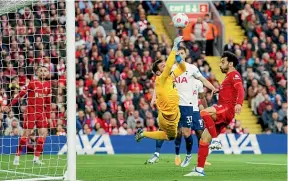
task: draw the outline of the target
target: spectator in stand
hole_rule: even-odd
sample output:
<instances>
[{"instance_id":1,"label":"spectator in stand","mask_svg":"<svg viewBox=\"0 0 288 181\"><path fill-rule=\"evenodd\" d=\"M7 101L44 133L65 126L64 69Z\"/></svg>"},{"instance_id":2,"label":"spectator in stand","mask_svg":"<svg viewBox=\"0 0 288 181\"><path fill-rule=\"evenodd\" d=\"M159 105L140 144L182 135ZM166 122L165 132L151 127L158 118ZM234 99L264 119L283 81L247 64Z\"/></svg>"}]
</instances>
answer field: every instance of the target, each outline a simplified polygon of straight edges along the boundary
<instances>
[{"instance_id":1,"label":"spectator in stand","mask_svg":"<svg viewBox=\"0 0 288 181\"><path fill-rule=\"evenodd\" d=\"M279 117L279 121L284 122L282 123L287 124L287 103L285 102L283 102L281 108L278 112Z\"/></svg>"},{"instance_id":2,"label":"spectator in stand","mask_svg":"<svg viewBox=\"0 0 288 181\"><path fill-rule=\"evenodd\" d=\"M244 129L241 127L241 123L240 120L235 120L235 125L233 126L232 133L239 134L243 134L244 133Z\"/></svg>"},{"instance_id":3,"label":"spectator in stand","mask_svg":"<svg viewBox=\"0 0 288 181\"><path fill-rule=\"evenodd\" d=\"M214 55L213 51L214 47L214 42L218 35L218 31L216 26L213 23L210 17L210 14L206 14L204 18L204 20L207 24L208 25L208 29L206 35L206 55L208 56L212 56Z\"/></svg>"},{"instance_id":4,"label":"spectator in stand","mask_svg":"<svg viewBox=\"0 0 288 181\"><path fill-rule=\"evenodd\" d=\"M108 14L106 14L104 18L104 22L103 20L101 24L105 31L106 32L108 33L113 30L113 25L111 21L110 22L110 18Z\"/></svg>"},{"instance_id":5,"label":"spectator in stand","mask_svg":"<svg viewBox=\"0 0 288 181\"><path fill-rule=\"evenodd\" d=\"M258 115L258 111L257 108L259 107L260 103L264 101L265 100L264 95L268 94L267 93L266 89L263 86L259 85L257 89L257 95L255 97L251 99L251 108L254 114L257 115Z\"/></svg>"},{"instance_id":6,"label":"spectator in stand","mask_svg":"<svg viewBox=\"0 0 288 181\"><path fill-rule=\"evenodd\" d=\"M279 121L276 121L275 125L272 131L273 133L280 134L287 134L287 132L285 133L283 122Z\"/></svg>"},{"instance_id":7,"label":"spectator in stand","mask_svg":"<svg viewBox=\"0 0 288 181\"><path fill-rule=\"evenodd\" d=\"M239 69L242 74L248 94L248 100L251 100L251 105L253 112L257 115L261 116L260 121L264 130L268 129L267 132L285 132L286 127L282 128L280 123L270 124L271 128L267 128L269 120L269 116L265 116L268 120L263 120L263 110L267 107L271 108L276 112L281 110L284 101L287 102L287 87L286 83L287 77L282 73L287 71L287 24L284 20L287 15L287 8L282 1L253 2L253 3L229 1L229 2L216 3L219 8L223 11L225 11L219 7L224 6L232 12L236 12L238 22L244 29L248 39L244 39L240 49L236 49L237 45L232 46L231 42L225 46L225 49L233 52L239 56L244 56L244 58L240 59L240 65ZM253 79L257 79L259 85L257 89L250 85L257 82ZM240 8L236 11L231 8L234 7ZM248 66L246 73L245 71L245 67ZM265 96L265 100L263 102L263 96ZM267 92L269 95L269 101L268 98ZM267 115L267 109L265 115ZM278 131L275 131L276 127Z\"/></svg>"},{"instance_id":8,"label":"spectator in stand","mask_svg":"<svg viewBox=\"0 0 288 181\"><path fill-rule=\"evenodd\" d=\"M3 136L5 131L5 127L4 123L3 114L4 113L0 112L0 136Z\"/></svg>"},{"instance_id":9,"label":"spectator in stand","mask_svg":"<svg viewBox=\"0 0 288 181\"><path fill-rule=\"evenodd\" d=\"M262 122L263 122L262 124L263 128L271 128L269 129L273 128L274 124L273 117L273 109L271 104L267 104L265 110L262 115Z\"/></svg>"},{"instance_id":10,"label":"spectator in stand","mask_svg":"<svg viewBox=\"0 0 288 181\"><path fill-rule=\"evenodd\" d=\"M61 124L58 124L56 130L56 135L61 136L65 136L66 135L66 131L65 130Z\"/></svg>"},{"instance_id":11,"label":"spectator in stand","mask_svg":"<svg viewBox=\"0 0 288 181\"><path fill-rule=\"evenodd\" d=\"M157 11L160 9L161 5L160 1L152 0L150 1L146 1L146 3L149 8L148 13L153 15L157 15L158 13Z\"/></svg>"},{"instance_id":12,"label":"spectator in stand","mask_svg":"<svg viewBox=\"0 0 288 181\"><path fill-rule=\"evenodd\" d=\"M259 88L258 81L257 79L253 79L252 81L252 85L249 87L248 88L248 102L249 106L251 106L251 102L253 98L255 98L258 92L258 86Z\"/></svg>"},{"instance_id":13,"label":"spectator in stand","mask_svg":"<svg viewBox=\"0 0 288 181\"><path fill-rule=\"evenodd\" d=\"M235 52L235 42L234 44L233 40L231 36L228 41L229 41L228 44L227 43L224 47L224 51L228 51Z\"/></svg>"},{"instance_id":14,"label":"spectator in stand","mask_svg":"<svg viewBox=\"0 0 288 181\"><path fill-rule=\"evenodd\" d=\"M134 111L133 115L131 115L127 118L127 122L128 128L135 129L137 124L142 126L143 128L144 126L144 119L140 117L139 112L140 111L135 110L137 111Z\"/></svg>"},{"instance_id":15,"label":"spectator in stand","mask_svg":"<svg viewBox=\"0 0 288 181\"><path fill-rule=\"evenodd\" d=\"M193 30L192 28L193 24L191 21L184 29L180 30L179 29L179 34L183 36L183 41L185 45L185 46L189 51L192 47L192 45L195 41L195 36L193 34Z\"/></svg>"},{"instance_id":16,"label":"spectator in stand","mask_svg":"<svg viewBox=\"0 0 288 181\"><path fill-rule=\"evenodd\" d=\"M13 111L10 111L8 115L5 120L5 125L6 123L7 127L11 127L13 121L16 121L18 125L19 124L20 125L19 119L16 117L15 116Z\"/></svg>"},{"instance_id":17,"label":"spectator in stand","mask_svg":"<svg viewBox=\"0 0 288 181\"><path fill-rule=\"evenodd\" d=\"M100 33L102 33L100 34L104 37L106 37L106 33L102 25L99 25L99 21L98 20L94 20L96 21L93 21L93 25L90 29L90 33L95 39L97 36L98 31Z\"/></svg>"},{"instance_id":18,"label":"spectator in stand","mask_svg":"<svg viewBox=\"0 0 288 181\"><path fill-rule=\"evenodd\" d=\"M127 1L118 2L112 1L101 2L97 1L77 1L75 5L76 11L75 34L76 40L75 44L77 92L77 133L92 134L101 134L105 133L114 134L134 134L135 128L146 127L150 130L155 130L157 125L156 121L157 110L149 105L153 91L153 79L148 78L153 61L157 59L165 59L172 50L166 37L156 35L154 28L147 20L146 14L156 14L161 9L161 3L154 1L149 2ZM67 69L65 65L66 50L66 19L65 2L56 2L43 3L39 2L23 9L23 13L11 13L1 16L0 41L1 60L0 65L0 81L1 85L0 98L1 106L6 105L15 96L19 93L19 89L32 79L38 79L34 75L34 68L40 65L49 67L53 84L52 102L53 118L50 123L52 129L50 134L61 135L66 135L66 118L65 113L67 109L65 104L66 82L65 73ZM187 59L191 62L201 58L201 51L198 45L194 45L192 50L193 37L189 50L192 56ZM26 107L23 100L14 111L21 125ZM8 130L9 134L14 135L21 133L21 128L14 124L15 128ZM6 128L7 123L1 119L0 131ZM128 127L128 118L134 121L133 129ZM199 65L204 72L204 60L199 60ZM205 72L208 76L210 70L205 67ZM197 36L204 37L197 29ZM18 19L12 23L9 19ZM192 32L191 24L189 35L190 37ZM161 37L162 43L158 43Z\"/></svg>"},{"instance_id":19,"label":"spectator in stand","mask_svg":"<svg viewBox=\"0 0 288 181\"><path fill-rule=\"evenodd\" d=\"M205 54L206 48L206 35L209 29L209 28L208 24L204 21L203 21L201 17L198 17L196 23L192 25L193 35L194 33L196 43L199 45L201 52Z\"/></svg>"},{"instance_id":20,"label":"spectator in stand","mask_svg":"<svg viewBox=\"0 0 288 181\"><path fill-rule=\"evenodd\" d=\"M5 132L4 135L7 136L18 136L22 135L22 127L20 125L18 120L14 119L13 119L6 129L5 128Z\"/></svg>"},{"instance_id":21,"label":"spectator in stand","mask_svg":"<svg viewBox=\"0 0 288 181\"><path fill-rule=\"evenodd\" d=\"M271 105L271 108L273 106L272 101L271 103L270 98L268 94L264 95L264 101L260 103L260 104L258 108L258 114L261 116L265 110L267 106L267 105Z\"/></svg>"}]
</instances>

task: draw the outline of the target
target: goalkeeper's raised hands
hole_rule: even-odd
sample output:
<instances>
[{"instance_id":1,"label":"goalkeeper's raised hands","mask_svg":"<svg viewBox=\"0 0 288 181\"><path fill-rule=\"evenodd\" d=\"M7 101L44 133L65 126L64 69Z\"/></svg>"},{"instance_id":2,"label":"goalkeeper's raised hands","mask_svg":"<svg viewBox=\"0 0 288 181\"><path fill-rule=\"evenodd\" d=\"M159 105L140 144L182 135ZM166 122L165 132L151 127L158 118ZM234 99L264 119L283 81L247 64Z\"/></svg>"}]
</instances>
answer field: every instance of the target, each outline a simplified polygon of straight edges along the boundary
<instances>
[{"instance_id":1,"label":"goalkeeper's raised hands","mask_svg":"<svg viewBox=\"0 0 288 181\"><path fill-rule=\"evenodd\" d=\"M174 40L174 42L172 50L177 51L178 51L178 49L180 45L180 44L183 40L183 36L178 36L180 37L176 37Z\"/></svg>"}]
</instances>

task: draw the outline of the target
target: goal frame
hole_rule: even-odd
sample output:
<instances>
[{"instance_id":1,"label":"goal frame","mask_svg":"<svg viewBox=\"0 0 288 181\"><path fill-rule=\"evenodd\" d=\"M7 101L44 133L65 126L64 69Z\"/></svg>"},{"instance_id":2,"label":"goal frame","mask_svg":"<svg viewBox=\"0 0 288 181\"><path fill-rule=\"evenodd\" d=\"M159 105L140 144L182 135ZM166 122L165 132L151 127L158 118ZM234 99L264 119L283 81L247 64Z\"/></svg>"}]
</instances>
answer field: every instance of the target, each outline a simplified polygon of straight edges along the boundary
<instances>
[{"instance_id":1,"label":"goal frame","mask_svg":"<svg viewBox=\"0 0 288 181\"><path fill-rule=\"evenodd\" d=\"M67 169L63 176L59 176L55 177L51 176L46 176L19 172L7 170L0 170L0 172L13 173L18 173L20 174L34 177L35 178L23 179L14 179L13 181L26 181L55 180L59 180L76 181L76 120L76 91L75 58L75 0L65 0L66 6L66 62L67 70L66 74L67 80L66 78L67 84L67 137L66 135L68 148L67 151ZM0 16L3 11L7 12L27 6L38 0L23 0L25 1L9 0L12 1L9 5L0 7ZM13 180L3 180L6 181L11 181ZM17 4L14 3L21 3Z\"/></svg>"},{"instance_id":2,"label":"goal frame","mask_svg":"<svg viewBox=\"0 0 288 181\"><path fill-rule=\"evenodd\" d=\"M66 50L67 80L67 144L68 148L67 153L67 172L65 176L64 180L71 181L76 181L76 99L76 78L75 71L76 73L75 62L75 0L65 0L66 2Z\"/></svg>"}]
</instances>

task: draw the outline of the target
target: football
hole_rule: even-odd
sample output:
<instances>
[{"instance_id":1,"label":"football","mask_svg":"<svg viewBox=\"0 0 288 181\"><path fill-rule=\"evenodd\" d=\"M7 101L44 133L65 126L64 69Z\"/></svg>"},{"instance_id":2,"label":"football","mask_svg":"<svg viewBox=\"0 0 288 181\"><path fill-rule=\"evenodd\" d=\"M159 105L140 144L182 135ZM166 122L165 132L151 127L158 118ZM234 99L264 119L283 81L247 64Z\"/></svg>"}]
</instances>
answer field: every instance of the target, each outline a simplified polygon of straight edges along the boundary
<instances>
[{"instance_id":1,"label":"football","mask_svg":"<svg viewBox=\"0 0 288 181\"><path fill-rule=\"evenodd\" d=\"M187 15L183 13L177 13L172 19L174 27L179 28L185 28L189 23L189 19Z\"/></svg>"}]
</instances>

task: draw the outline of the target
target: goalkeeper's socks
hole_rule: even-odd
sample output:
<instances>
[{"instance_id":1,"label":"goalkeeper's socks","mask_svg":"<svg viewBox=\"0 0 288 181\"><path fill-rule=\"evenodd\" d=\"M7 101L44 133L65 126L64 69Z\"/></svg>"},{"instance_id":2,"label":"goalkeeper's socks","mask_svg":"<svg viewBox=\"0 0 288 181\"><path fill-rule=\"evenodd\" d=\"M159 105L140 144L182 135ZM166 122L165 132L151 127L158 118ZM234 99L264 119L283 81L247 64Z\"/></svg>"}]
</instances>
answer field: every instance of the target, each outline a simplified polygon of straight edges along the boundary
<instances>
[{"instance_id":1,"label":"goalkeeper's socks","mask_svg":"<svg viewBox=\"0 0 288 181\"><path fill-rule=\"evenodd\" d=\"M200 140L198 154L198 160L197 167L199 167L204 168L204 167L206 160L207 157L209 153L209 143L203 142L205 141Z\"/></svg>"},{"instance_id":2,"label":"goalkeeper's socks","mask_svg":"<svg viewBox=\"0 0 288 181\"><path fill-rule=\"evenodd\" d=\"M19 145L17 149L16 154L18 156L20 156L22 152L23 146L26 146L27 142L27 138L25 137L20 137L19 140Z\"/></svg>"},{"instance_id":3,"label":"goalkeeper's socks","mask_svg":"<svg viewBox=\"0 0 288 181\"><path fill-rule=\"evenodd\" d=\"M205 123L206 127L208 130L212 138L216 138L217 137L217 133L214 121L209 113L205 111L201 111L200 114Z\"/></svg>"}]
</instances>

